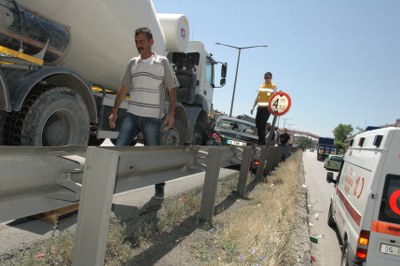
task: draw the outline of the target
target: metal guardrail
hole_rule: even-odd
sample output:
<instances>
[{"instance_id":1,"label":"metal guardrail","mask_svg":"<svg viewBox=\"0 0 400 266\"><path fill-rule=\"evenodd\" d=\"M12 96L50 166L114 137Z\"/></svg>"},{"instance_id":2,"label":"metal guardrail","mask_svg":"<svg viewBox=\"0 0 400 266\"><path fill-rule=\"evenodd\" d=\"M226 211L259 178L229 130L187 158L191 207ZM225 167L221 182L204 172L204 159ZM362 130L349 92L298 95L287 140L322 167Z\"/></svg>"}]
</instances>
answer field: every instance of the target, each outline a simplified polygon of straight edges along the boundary
<instances>
[{"instance_id":1,"label":"metal guardrail","mask_svg":"<svg viewBox=\"0 0 400 266\"><path fill-rule=\"evenodd\" d=\"M87 158L87 147L20 147L0 146L0 222L16 219L72 205L79 202L85 165ZM98 148L99 152L105 150L117 151L120 156L118 174L115 189L115 193L121 192L162 182L204 171L210 147L194 147L190 146L184 147L158 146L160 147L106 147ZM235 147L220 147L223 151L221 159L221 168L234 164L240 164L240 156L241 150ZM103 170L108 167L106 163L99 166Z\"/></svg>"},{"instance_id":2,"label":"metal guardrail","mask_svg":"<svg viewBox=\"0 0 400 266\"><path fill-rule=\"evenodd\" d=\"M79 203L78 220L73 265L102 265L104 261L104 255L111 209L113 194L120 192L168 181L205 170L205 175L202 200L198 219L211 222L214 210L220 168L232 165L240 164L240 171L237 187L238 195L245 196L249 167L252 159L258 159L260 164L257 170L256 178L260 179L271 171L279 162L282 156L281 147L251 146L242 147L228 146L211 147L207 146L181 146L131 147L10 147L0 146L0 218L1 222L28 216Z\"/></svg>"}]
</instances>

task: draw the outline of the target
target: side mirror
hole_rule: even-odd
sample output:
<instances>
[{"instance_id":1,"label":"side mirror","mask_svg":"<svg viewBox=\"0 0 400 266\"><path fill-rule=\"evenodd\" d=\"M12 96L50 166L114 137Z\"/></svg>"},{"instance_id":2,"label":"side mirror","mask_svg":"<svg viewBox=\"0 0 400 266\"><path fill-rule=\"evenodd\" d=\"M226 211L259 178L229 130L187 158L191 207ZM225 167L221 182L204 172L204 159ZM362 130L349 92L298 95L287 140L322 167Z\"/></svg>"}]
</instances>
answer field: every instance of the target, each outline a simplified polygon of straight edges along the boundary
<instances>
[{"instance_id":1,"label":"side mirror","mask_svg":"<svg viewBox=\"0 0 400 266\"><path fill-rule=\"evenodd\" d=\"M336 184L336 179L335 181L333 172L328 172L326 177L326 181L329 183L333 183Z\"/></svg>"},{"instance_id":2,"label":"side mirror","mask_svg":"<svg viewBox=\"0 0 400 266\"><path fill-rule=\"evenodd\" d=\"M221 69L221 76L224 80L226 78L227 72L227 63L223 63Z\"/></svg>"}]
</instances>

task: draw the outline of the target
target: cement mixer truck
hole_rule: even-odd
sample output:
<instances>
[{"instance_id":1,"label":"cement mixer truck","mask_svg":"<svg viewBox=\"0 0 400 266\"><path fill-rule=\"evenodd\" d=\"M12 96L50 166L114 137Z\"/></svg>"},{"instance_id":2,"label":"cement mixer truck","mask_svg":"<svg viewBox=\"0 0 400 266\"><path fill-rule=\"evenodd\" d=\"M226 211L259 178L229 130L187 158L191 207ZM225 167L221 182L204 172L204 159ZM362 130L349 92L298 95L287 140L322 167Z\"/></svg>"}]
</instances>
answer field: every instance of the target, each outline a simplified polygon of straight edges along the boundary
<instances>
[{"instance_id":1,"label":"cement mixer truck","mask_svg":"<svg viewBox=\"0 0 400 266\"><path fill-rule=\"evenodd\" d=\"M177 103L175 113L175 126L164 134L163 138L165 145L204 144L212 103L213 89L225 85L226 64L215 60L207 52L201 42L189 41L189 24L185 15L157 14L151 0L127 0L115 1L93 0L0 0L0 145L53 146L99 144L104 138L116 139L119 129L113 130L108 127L107 119L113 105L120 78L130 58L137 55L133 33L136 28L146 26L152 30L155 40L154 50L159 54L168 56L175 70L180 86L177 90ZM214 83L217 64L221 70L221 79L218 86ZM119 116L121 121L129 103L122 103L122 109Z\"/></svg>"}]
</instances>

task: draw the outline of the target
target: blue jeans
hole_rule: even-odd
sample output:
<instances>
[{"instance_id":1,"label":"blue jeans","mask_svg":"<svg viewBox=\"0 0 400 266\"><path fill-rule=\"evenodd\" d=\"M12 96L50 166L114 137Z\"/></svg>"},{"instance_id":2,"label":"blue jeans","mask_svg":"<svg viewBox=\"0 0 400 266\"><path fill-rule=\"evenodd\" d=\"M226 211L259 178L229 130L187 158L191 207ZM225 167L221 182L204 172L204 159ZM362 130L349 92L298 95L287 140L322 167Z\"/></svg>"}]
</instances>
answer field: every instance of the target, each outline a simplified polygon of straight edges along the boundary
<instances>
[{"instance_id":1,"label":"blue jeans","mask_svg":"<svg viewBox=\"0 0 400 266\"><path fill-rule=\"evenodd\" d=\"M116 142L116 146L126 146L130 144L132 140L136 137L139 132L142 132L144 139L144 145L149 146L156 146L161 145L161 130L162 120L155 118L141 117L127 112L125 117L123 120ZM163 193L165 183L163 182L155 185L156 191L161 189Z\"/></svg>"},{"instance_id":2,"label":"blue jeans","mask_svg":"<svg viewBox=\"0 0 400 266\"><path fill-rule=\"evenodd\" d=\"M161 144L161 129L162 121L161 119L145 117L141 117L130 113L126 113L126 115L122 123L117 140L116 141L116 146L126 146L130 144L132 140L136 137L139 132L142 132L144 139L144 145L149 146L156 146Z\"/></svg>"}]
</instances>

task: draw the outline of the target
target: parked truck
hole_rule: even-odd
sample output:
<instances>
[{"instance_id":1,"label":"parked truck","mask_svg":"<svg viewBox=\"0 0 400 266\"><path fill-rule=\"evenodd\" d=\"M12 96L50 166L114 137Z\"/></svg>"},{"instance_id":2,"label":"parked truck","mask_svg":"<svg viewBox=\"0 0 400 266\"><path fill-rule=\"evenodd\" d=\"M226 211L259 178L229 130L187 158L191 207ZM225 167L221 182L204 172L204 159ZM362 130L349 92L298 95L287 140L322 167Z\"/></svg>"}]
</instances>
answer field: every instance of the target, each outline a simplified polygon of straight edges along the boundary
<instances>
[{"instance_id":1,"label":"parked truck","mask_svg":"<svg viewBox=\"0 0 400 266\"><path fill-rule=\"evenodd\" d=\"M332 138L324 137L320 137L318 141L317 148L317 159L319 160L323 160L330 154L336 154L336 147L334 144L334 139Z\"/></svg>"},{"instance_id":2,"label":"parked truck","mask_svg":"<svg viewBox=\"0 0 400 266\"><path fill-rule=\"evenodd\" d=\"M155 41L153 50L159 54L168 56L175 70L180 86L177 90L177 99L174 127L162 135L165 144L179 145L204 143L212 105L213 89L225 85L226 64L214 60L201 42L189 41L189 25L186 16L177 14L157 14L151 0L121 1L81 0L34 0L0 0L0 145L18 145L49 146L98 144L106 138L115 139L118 134L118 124L116 131L109 128L107 120L115 99L115 93L119 86L119 80L130 58L138 55L134 42L134 29L145 26L152 30ZM221 78L219 86L214 85L216 64L221 66ZM123 102L118 121L122 120L128 104Z\"/></svg>"}]
</instances>

